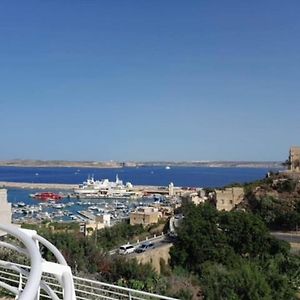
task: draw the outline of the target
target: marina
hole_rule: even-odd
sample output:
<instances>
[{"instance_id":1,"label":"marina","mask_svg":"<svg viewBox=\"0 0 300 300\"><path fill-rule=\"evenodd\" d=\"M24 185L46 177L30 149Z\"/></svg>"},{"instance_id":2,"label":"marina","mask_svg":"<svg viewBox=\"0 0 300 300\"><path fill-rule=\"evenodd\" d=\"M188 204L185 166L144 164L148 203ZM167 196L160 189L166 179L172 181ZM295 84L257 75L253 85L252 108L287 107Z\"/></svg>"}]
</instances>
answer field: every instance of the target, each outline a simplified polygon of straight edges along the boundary
<instances>
[{"instance_id":1,"label":"marina","mask_svg":"<svg viewBox=\"0 0 300 300\"><path fill-rule=\"evenodd\" d=\"M161 203L168 202L168 198L158 195L150 195L135 199L114 199L110 198L102 199L73 199L68 197L58 200L40 201L29 196L29 190L21 189L8 189L8 198L12 205L12 217L14 223L39 223L44 221L67 222L84 222L95 221L97 217L101 216L110 215L111 225L112 225L122 220L129 218L129 214L135 210L139 206L157 205L159 198Z\"/></svg>"}]
</instances>

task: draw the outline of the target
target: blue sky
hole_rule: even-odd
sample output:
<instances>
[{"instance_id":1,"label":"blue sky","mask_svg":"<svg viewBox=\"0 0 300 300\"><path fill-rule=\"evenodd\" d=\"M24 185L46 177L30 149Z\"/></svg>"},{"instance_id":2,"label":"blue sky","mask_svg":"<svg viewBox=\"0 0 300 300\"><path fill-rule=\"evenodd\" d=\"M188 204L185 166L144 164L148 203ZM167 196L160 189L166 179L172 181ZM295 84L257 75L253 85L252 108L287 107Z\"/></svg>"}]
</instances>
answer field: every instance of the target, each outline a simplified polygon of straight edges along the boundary
<instances>
[{"instance_id":1,"label":"blue sky","mask_svg":"<svg viewBox=\"0 0 300 300\"><path fill-rule=\"evenodd\" d=\"M300 4L299 0L281 1L276 0L257 1L203 1L147 0L125 1L77 0L13 1L0 1L0 126L1 138L0 159L26 158L41 159L99 160L286 160L290 145L300 145L300 17Z\"/></svg>"}]
</instances>

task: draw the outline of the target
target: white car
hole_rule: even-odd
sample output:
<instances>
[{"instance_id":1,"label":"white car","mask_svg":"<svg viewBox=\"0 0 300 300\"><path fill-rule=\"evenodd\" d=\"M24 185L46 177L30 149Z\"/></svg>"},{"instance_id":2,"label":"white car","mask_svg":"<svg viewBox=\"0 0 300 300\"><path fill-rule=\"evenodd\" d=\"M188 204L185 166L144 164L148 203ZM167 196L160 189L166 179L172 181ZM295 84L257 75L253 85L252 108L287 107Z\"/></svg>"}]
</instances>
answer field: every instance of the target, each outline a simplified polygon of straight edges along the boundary
<instances>
[{"instance_id":1,"label":"white car","mask_svg":"<svg viewBox=\"0 0 300 300\"><path fill-rule=\"evenodd\" d=\"M119 254L123 255L133 253L135 251L135 247L133 245L127 244L125 245L124 245L120 247L118 253L119 251Z\"/></svg>"}]
</instances>

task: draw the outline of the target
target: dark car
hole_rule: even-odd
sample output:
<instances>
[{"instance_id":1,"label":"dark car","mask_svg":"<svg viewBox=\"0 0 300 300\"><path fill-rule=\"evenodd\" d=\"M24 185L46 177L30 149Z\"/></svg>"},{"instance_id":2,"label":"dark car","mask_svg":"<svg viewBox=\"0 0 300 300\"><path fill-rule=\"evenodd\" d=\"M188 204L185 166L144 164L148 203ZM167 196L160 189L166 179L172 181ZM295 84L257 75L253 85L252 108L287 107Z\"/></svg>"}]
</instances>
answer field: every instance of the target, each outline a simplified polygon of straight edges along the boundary
<instances>
[{"instance_id":1,"label":"dark car","mask_svg":"<svg viewBox=\"0 0 300 300\"><path fill-rule=\"evenodd\" d=\"M142 245L135 249L135 252L140 253L144 252L149 249L152 249L154 246L155 245L151 242L147 242L149 243L143 243Z\"/></svg>"}]
</instances>

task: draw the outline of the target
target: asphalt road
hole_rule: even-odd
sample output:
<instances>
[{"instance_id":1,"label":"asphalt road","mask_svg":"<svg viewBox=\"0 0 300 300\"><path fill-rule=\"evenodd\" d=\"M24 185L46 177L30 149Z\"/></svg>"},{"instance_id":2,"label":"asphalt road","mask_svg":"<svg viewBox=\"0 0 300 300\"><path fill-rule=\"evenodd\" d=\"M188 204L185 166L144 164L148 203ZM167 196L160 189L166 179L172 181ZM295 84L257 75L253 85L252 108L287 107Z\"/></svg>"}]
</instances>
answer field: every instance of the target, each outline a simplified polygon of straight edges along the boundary
<instances>
[{"instance_id":1,"label":"asphalt road","mask_svg":"<svg viewBox=\"0 0 300 300\"><path fill-rule=\"evenodd\" d=\"M135 252L131 254L127 254L127 256L132 257L137 256L141 254L146 253L149 251L153 250L154 249L161 248L159 247L165 246L165 245L170 243L167 239L164 239L154 242L154 247L153 247L149 249L144 252L140 253L137 253Z\"/></svg>"},{"instance_id":2,"label":"asphalt road","mask_svg":"<svg viewBox=\"0 0 300 300\"><path fill-rule=\"evenodd\" d=\"M284 240L290 243L300 243L300 233L289 233L275 232L271 232L272 235L279 239Z\"/></svg>"},{"instance_id":3,"label":"asphalt road","mask_svg":"<svg viewBox=\"0 0 300 300\"><path fill-rule=\"evenodd\" d=\"M149 240L140 241L139 243L132 244L133 246L137 248L138 247L144 243L151 242L154 244L154 247L150 248L153 249L160 246L158 245L165 244L166 242L167 237L164 235L162 236L158 236L154 238L150 238ZM118 252L118 248L110 251L109 250L109 254L112 255L116 254ZM126 255L128 255L127 253Z\"/></svg>"}]
</instances>

